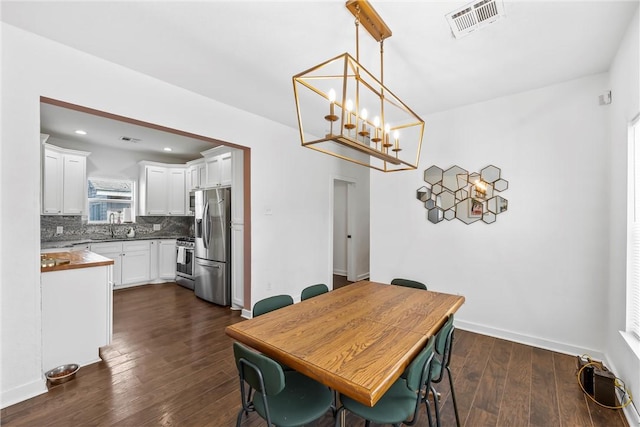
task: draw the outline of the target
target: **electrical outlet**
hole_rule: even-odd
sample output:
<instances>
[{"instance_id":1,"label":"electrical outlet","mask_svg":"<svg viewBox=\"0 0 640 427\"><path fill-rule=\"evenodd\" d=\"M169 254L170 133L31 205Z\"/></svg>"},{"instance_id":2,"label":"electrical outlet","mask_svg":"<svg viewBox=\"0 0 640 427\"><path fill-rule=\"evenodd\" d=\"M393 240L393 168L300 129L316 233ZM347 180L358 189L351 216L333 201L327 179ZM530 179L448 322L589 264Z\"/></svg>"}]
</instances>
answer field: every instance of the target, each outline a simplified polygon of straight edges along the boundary
<instances>
[{"instance_id":1,"label":"electrical outlet","mask_svg":"<svg viewBox=\"0 0 640 427\"><path fill-rule=\"evenodd\" d=\"M57 226L56 229L56 234L63 234L63 226Z\"/></svg>"},{"instance_id":2,"label":"electrical outlet","mask_svg":"<svg viewBox=\"0 0 640 427\"><path fill-rule=\"evenodd\" d=\"M271 291L272 290L272 286L270 282L268 282L266 287L268 291Z\"/></svg>"},{"instance_id":3,"label":"electrical outlet","mask_svg":"<svg viewBox=\"0 0 640 427\"><path fill-rule=\"evenodd\" d=\"M161 225L159 224L153 224L153 229L154 231L158 231L161 230Z\"/></svg>"}]
</instances>

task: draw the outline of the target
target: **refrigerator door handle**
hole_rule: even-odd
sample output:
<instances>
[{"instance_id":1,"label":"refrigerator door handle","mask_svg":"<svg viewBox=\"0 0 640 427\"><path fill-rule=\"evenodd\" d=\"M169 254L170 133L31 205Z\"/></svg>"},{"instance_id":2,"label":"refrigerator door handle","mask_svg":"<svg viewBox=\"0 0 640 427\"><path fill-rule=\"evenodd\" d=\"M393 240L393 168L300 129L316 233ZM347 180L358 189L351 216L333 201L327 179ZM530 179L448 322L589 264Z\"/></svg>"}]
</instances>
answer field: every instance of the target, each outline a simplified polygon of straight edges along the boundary
<instances>
[{"instance_id":1,"label":"refrigerator door handle","mask_svg":"<svg viewBox=\"0 0 640 427\"><path fill-rule=\"evenodd\" d=\"M203 234L202 239L203 245L205 249L208 249L209 245L210 235L209 212L209 202L207 201L203 210L203 219L202 217L203 225Z\"/></svg>"}]
</instances>

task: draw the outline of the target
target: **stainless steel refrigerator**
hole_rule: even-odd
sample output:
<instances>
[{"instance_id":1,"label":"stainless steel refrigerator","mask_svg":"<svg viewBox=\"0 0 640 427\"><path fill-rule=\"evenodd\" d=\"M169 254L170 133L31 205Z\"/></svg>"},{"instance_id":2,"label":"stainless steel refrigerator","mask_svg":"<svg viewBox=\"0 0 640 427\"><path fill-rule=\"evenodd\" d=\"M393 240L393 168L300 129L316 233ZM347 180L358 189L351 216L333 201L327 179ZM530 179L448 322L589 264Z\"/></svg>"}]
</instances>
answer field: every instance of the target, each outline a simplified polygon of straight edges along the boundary
<instances>
[{"instance_id":1,"label":"stainless steel refrigerator","mask_svg":"<svg viewBox=\"0 0 640 427\"><path fill-rule=\"evenodd\" d=\"M231 192L230 188L219 188L221 189L201 190L195 192L195 295L207 301L220 305L229 306L231 302L231 270L230 266L231 258L230 242L231 230L230 226Z\"/></svg>"}]
</instances>

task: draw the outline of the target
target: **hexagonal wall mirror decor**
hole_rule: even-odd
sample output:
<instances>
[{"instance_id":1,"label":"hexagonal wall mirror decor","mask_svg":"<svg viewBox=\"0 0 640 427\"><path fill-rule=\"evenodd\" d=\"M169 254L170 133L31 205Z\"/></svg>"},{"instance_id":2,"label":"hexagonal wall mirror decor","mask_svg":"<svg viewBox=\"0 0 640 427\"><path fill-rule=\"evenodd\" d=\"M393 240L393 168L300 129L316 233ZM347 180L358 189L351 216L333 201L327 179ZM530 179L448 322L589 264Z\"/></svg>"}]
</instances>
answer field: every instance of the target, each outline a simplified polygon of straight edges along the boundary
<instances>
[{"instance_id":1,"label":"hexagonal wall mirror decor","mask_svg":"<svg viewBox=\"0 0 640 427\"><path fill-rule=\"evenodd\" d=\"M477 172L470 172L456 165L446 169L433 165L424 171L424 179L425 185L417 189L416 197L425 207L428 221L435 224L441 222L445 219L449 221L456 218L468 225L477 221L489 224L496 222L497 216L507 211L508 200L501 195L496 194L507 190L509 186L508 181L502 178L500 169L492 165L486 167Z\"/></svg>"}]
</instances>

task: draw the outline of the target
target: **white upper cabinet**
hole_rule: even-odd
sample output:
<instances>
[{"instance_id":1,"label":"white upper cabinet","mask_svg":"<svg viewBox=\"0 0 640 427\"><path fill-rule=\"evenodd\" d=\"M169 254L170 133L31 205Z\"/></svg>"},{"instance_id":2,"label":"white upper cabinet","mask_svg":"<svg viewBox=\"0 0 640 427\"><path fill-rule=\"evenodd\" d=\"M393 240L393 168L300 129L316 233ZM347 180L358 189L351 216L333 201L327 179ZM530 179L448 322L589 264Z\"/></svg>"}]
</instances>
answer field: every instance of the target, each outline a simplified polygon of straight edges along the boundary
<instances>
[{"instance_id":1,"label":"white upper cabinet","mask_svg":"<svg viewBox=\"0 0 640 427\"><path fill-rule=\"evenodd\" d=\"M46 215L84 215L87 198L86 183L86 157L91 153L66 149L43 143L42 172L42 183L41 187L42 197L42 213Z\"/></svg>"},{"instance_id":2,"label":"white upper cabinet","mask_svg":"<svg viewBox=\"0 0 640 427\"><path fill-rule=\"evenodd\" d=\"M204 159L198 159L200 160L189 162L187 164L187 186L190 191L196 190L204 188L206 181L206 168L204 163Z\"/></svg>"},{"instance_id":3,"label":"white upper cabinet","mask_svg":"<svg viewBox=\"0 0 640 427\"><path fill-rule=\"evenodd\" d=\"M139 182L139 215L186 215L186 168L183 166L168 165L151 162L143 161L139 163L140 167Z\"/></svg>"},{"instance_id":4,"label":"white upper cabinet","mask_svg":"<svg viewBox=\"0 0 640 427\"><path fill-rule=\"evenodd\" d=\"M220 146L201 153L204 157L204 163L206 171L206 183L204 188L211 188L223 186L230 186L232 183L232 150L228 147Z\"/></svg>"},{"instance_id":5,"label":"white upper cabinet","mask_svg":"<svg viewBox=\"0 0 640 427\"><path fill-rule=\"evenodd\" d=\"M170 168L168 171L168 215L186 215L186 172L185 168Z\"/></svg>"}]
</instances>

